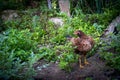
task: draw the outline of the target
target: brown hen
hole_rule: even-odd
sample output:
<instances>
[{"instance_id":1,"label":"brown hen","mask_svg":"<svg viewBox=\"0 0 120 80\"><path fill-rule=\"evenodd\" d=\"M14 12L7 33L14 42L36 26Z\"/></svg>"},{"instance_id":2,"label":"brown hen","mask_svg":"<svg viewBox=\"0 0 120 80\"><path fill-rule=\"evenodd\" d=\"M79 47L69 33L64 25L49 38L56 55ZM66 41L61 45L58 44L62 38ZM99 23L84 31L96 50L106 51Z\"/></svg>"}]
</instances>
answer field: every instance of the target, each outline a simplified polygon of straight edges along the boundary
<instances>
[{"instance_id":1,"label":"brown hen","mask_svg":"<svg viewBox=\"0 0 120 80\"><path fill-rule=\"evenodd\" d=\"M94 45L94 41L92 37L90 36L88 36L80 30L78 30L73 33L79 37L76 38L72 38L68 39L72 42L73 46L75 46L75 53L79 54L80 55L79 60L80 68L83 68L83 64L89 64L86 59L87 52L88 52L92 49Z\"/></svg>"}]
</instances>

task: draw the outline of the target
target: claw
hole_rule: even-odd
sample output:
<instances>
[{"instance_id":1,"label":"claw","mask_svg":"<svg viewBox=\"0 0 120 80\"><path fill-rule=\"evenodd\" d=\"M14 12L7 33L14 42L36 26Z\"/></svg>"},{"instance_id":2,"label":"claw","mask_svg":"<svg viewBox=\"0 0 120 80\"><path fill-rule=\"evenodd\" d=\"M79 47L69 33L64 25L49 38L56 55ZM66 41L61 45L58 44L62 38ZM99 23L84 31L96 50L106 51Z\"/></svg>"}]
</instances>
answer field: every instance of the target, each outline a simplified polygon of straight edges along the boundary
<instances>
[{"instance_id":1,"label":"claw","mask_svg":"<svg viewBox=\"0 0 120 80\"><path fill-rule=\"evenodd\" d=\"M89 63L85 57L84 62L84 64L86 65L90 64Z\"/></svg>"},{"instance_id":2,"label":"claw","mask_svg":"<svg viewBox=\"0 0 120 80\"><path fill-rule=\"evenodd\" d=\"M80 65L80 68L84 68L84 66Z\"/></svg>"},{"instance_id":3,"label":"claw","mask_svg":"<svg viewBox=\"0 0 120 80\"><path fill-rule=\"evenodd\" d=\"M85 64L86 65L88 65L90 63L86 61Z\"/></svg>"}]
</instances>

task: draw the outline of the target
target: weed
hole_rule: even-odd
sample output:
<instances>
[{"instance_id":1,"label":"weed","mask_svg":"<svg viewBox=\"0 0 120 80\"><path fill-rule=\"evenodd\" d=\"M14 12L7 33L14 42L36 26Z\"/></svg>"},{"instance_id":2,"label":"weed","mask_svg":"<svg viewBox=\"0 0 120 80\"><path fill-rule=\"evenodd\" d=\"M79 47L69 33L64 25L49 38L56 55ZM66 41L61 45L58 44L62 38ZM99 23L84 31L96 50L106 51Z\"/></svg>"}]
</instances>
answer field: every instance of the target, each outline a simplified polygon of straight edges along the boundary
<instances>
[{"instance_id":1,"label":"weed","mask_svg":"<svg viewBox=\"0 0 120 80\"><path fill-rule=\"evenodd\" d=\"M118 43L120 42L120 38L119 25L117 26L118 34L114 35L116 34L111 34L110 37L110 41L112 42L104 42L102 47L100 48L101 50L101 57L106 60L108 66L109 66L115 69L120 70L119 65L120 67L120 52L119 54L120 49L120 45ZM114 51L110 51L110 49L112 50ZM104 47L105 46L107 47Z\"/></svg>"}]
</instances>

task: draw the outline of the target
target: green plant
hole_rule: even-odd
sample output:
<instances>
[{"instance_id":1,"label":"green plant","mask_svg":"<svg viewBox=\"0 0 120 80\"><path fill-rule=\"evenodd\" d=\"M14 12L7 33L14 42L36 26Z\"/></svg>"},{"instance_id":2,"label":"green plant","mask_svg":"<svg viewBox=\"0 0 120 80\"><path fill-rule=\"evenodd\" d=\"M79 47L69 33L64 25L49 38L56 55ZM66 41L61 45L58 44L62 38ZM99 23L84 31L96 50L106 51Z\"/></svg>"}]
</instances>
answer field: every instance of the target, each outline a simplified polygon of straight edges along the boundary
<instances>
[{"instance_id":1,"label":"green plant","mask_svg":"<svg viewBox=\"0 0 120 80\"><path fill-rule=\"evenodd\" d=\"M39 54L41 59L42 58L48 61L56 61L57 57L53 48L51 48L48 44L48 47L41 47L39 50Z\"/></svg>"},{"instance_id":2,"label":"green plant","mask_svg":"<svg viewBox=\"0 0 120 80\"><path fill-rule=\"evenodd\" d=\"M33 12L35 11L28 10L26 13L22 14L21 13L21 18L15 21L14 20L5 22L4 25L9 28L0 35L5 37L1 37L1 41L4 41L0 43L1 49L3 52L4 50L9 53L13 50L14 50L14 56L20 60L20 64L25 62L27 64L31 65L38 59L43 59L49 62L54 62L58 61L59 63L60 68L69 71L71 71L72 67L71 69L72 62L73 63L78 61L78 55L74 54L74 51L69 41L68 42L66 36L70 36L74 37L73 32L77 29L79 29L86 33L88 35L90 35L94 37L96 43L95 48L88 54L90 54L89 56L93 55L95 50L96 50L97 44L98 41L99 43L99 38L98 36L100 35L102 28L102 26L97 24L95 25L94 25L89 22L84 21L84 19L82 19L86 16L82 13L82 14L72 18L67 17L65 14L57 14L58 16L63 18L64 24L64 25L60 27L55 25L47 19L49 19L49 16L46 11L43 10L43 13L39 15L41 16L34 15L33 17ZM29 68L32 70L32 67ZM27 73L23 74L26 75L27 75ZM32 57L33 55L34 57L34 58ZM31 75L30 73L29 75ZM31 62L32 61L34 62Z\"/></svg>"},{"instance_id":3,"label":"green plant","mask_svg":"<svg viewBox=\"0 0 120 80\"><path fill-rule=\"evenodd\" d=\"M4 36L5 37L1 38L2 42L1 43L1 50L5 50L3 49L7 48L6 51L9 51L7 52L14 50L15 54L16 52L15 56L20 58L22 61L27 60L27 57L30 55L31 51L36 51L35 48L36 50L37 42L36 41L32 39L32 35L29 31L28 29L19 31L16 29L10 29L8 30L2 33L4 34L0 36Z\"/></svg>"},{"instance_id":4,"label":"green plant","mask_svg":"<svg viewBox=\"0 0 120 80\"><path fill-rule=\"evenodd\" d=\"M1 49L0 47L0 65L1 63L0 68L0 79L7 79L5 80L11 79L15 79L13 80L18 79L26 79L24 80L28 79L32 79L32 75L35 75L34 69L32 67L33 63L37 61L33 60L34 58L38 59L34 56L32 57L33 56L29 56L33 58L31 58L28 62L21 62L21 59L18 57L16 57L16 53L17 54L14 49L10 51L8 51L10 47L8 46L6 46L5 43L0 43ZM1 40L1 42L5 42L4 41L6 37L7 36L2 36L2 38L0 38ZM2 49L3 45L5 45L4 47L4 50L3 47ZM23 55L25 55L24 53Z\"/></svg>"},{"instance_id":5,"label":"green plant","mask_svg":"<svg viewBox=\"0 0 120 80\"><path fill-rule=\"evenodd\" d=\"M107 42L103 43L103 48L101 48L101 57L107 61L107 65L111 67L120 71L120 67L119 69L120 63L120 52L119 54L120 49L120 45L118 44L120 41L120 34L119 30L120 26L119 25L117 26L118 34L114 35L116 34L111 34L109 40L110 38L110 42ZM112 49L112 53L111 51ZM107 47L104 47L105 46ZM111 50L110 51L110 49L111 49Z\"/></svg>"},{"instance_id":6,"label":"green plant","mask_svg":"<svg viewBox=\"0 0 120 80\"><path fill-rule=\"evenodd\" d=\"M91 77L87 77L85 80L93 80Z\"/></svg>"},{"instance_id":7,"label":"green plant","mask_svg":"<svg viewBox=\"0 0 120 80\"><path fill-rule=\"evenodd\" d=\"M71 12L74 13L75 13L75 10L73 9L77 9L75 8L80 9L85 13L90 13L88 14L95 13L99 13L99 14L103 12L104 12L104 8L114 9L118 10L120 1L118 0L114 1L112 0L108 1L102 0L91 0L93 1L87 0L78 0L74 1L70 0L70 5L71 3L70 8Z\"/></svg>"},{"instance_id":8,"label":"green plant","mask_svg":"<svg viewBox=\"0 0 120 80\"><path fill-rule=\"evenodd\" d=\"M64 45L60 45L55 47L56 53L58 56L57 56L59 63L60 68L66 70L67 71L71 71L72 67L71 68L72 63L79 61L78 60L78 58L76 54L74 54L74 50L72 46L71 47L71 43L67 43Z\"/></svg>"},{"instance_id":9,"label":"green plant","mask_svg":"<svg viewBox=\"0 0 120 80\"><path fill-rule=\"evenodd\" d=\"M80 29L88 35L94 36L93 37L95 41L96 42L95 47L89 54L88 52L88 56L94 55L99 43L99 37L105 27L106 26L102 25L108 23L109 19L110 18L111 18L110 14L114 12L114 11L109 12L109 11L104 14L97 15L90 15L91 18L85 21L86 17L85 14L83 14L82 10L78 9L75 10L76 15L73 14L73 18L71 18L67 17L64 13L53 13L56 11L51 11L47 9L47 5L43 4L41 4L45 6L40 6L40 8L39 8L41 12L39 12L38 8L37 10L33 10L31 9L24 12L20 12L20 18L15 20L7 21L4 22L2 26L6 27L6 31L1 32L0 37L0 77L7 79L15 80L20 79L30 80L35 73L33 66L33 64L39 60L43 59L49 62L55 62L57 61L60 68L65 70L67 71L71 71L72 67L71 65L76 62L78 62L78 57L79 56L74 53L74 49L69 42L66 37L69 36L74 37L73 33L76 29ZM62 18L64 22L64 25L60 27L55 25L51 22L49 21L49 17L54 17L52 16L57 16ZM117 56L112 58L114 58L111 62L113 63L112 67L118 68L120 66L116 63L118 63L119 59ZM94 18L97 18L99 21L95 23L94 22L94 26L90 21ZM105 58L109 61L111 59L110 55L106 55L107 57ZM113 43L111 43L115 46L117 46L118 52L119 50L118 46ZM109 17L105 20L102 19L107 16ZM38 10L38 14L36 16L34 12L37 12Z\"/></svg>"},{"instance_id":10,"label":"green plant","mask_svg":"<svg viewBox=\"0 0 120 80\"><path fill-rule=\"evenodd\" d=\"M105 27L108 26L110 22L112 22L113 19L117 17L115 16L118 16L119 13L120 12L115 9L111 9L107 8L103 10L105 11L104 12L100 14L92 13L94 14L87 14L84 20L87 21L91 21L89 22L93 24L96 23L99 25L103 26L102 30L103 29L107 28Z\"/></svg>"},{"instance_id":11,"label":"green plant","mask_svg":"<svg viewBox=\"0 0 120 80\"><path fill-rule=\"evenodd\" d=\"M38 51L37 47L38 43L35 37L34 33L32 33L31 34L30 29L26 29L22 30L10 28L5 31L3 31L0 35L0 64L1 64L0 67L0 78L5 79L15 79L13 80L17 79L21 79L19 80L23 79L27 80L32 79L32 76L35 75L35 72L33 68L33 64L39 59L40 59L41 55L37 54L34 53L38 53ZM36 28L35 30L37 30Z\"/></svg>"}]
</instances>

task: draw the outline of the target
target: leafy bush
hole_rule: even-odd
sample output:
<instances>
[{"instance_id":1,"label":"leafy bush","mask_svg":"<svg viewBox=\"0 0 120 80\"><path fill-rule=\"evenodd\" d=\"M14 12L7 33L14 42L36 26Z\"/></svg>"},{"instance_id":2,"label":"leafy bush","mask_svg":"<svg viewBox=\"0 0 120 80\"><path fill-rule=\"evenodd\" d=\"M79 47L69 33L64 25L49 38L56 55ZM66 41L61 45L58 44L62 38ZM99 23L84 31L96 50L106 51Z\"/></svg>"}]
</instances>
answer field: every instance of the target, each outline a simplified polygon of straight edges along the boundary
<instances>
[{"instance_id":1,"label":"leafy bush","mask_svg":"<svg viewBox=\"0 0 120 80\"><path fill-rule=\"evenodd\" d=\"M57 54L60 54L58 56L59 62L60 60L59 65L61 69L65 69L67 71L71 71L72 67L71 68L72 63L79 61L78 60L77 54L76 56L74 53L74 52L73 48L70 43L66 43L68 44L58 46L54 48L58 48L55 50L57 50Z\"/></svg>"},{"instance_id":2,"label":"leafy bush","mask_svg":"<svg viewBox=\"0 0 120 80\"><path fill-rule=\"evenodd\" d=\"M49 61L54 61L52 62L58 61L59 63L60 68L69 71L71 70L71 64L78 61L78 55L74 54L73 47L69 43L66 38L68 36L74 36L73 33L76 29L79 29L86 33L88 35L89 35L93 36L96 42L96 43L100 41L99 40L98 36L100 35L102 27L98 27L101 25L93 25L90 23L83 20L83 17L80 17L78 14L77 17L71 18L68 17L64 15L62 17L64 20L64 25L60 27L56 27L53 23L48 20L49 16L50 15L44 14L40 14L40 16L34 15L33 16L33 11L27 12L29 13L22 14L20 19L15 20L17 21L12 20L10 21L6 21L4 24L8 29L0 35L5 37L1 37L1 41L0 46L1 46L0 50L9 53L11 53L12 50L14 55L15 60L18 59L20 60L20 64L26 62L24 63L30 64L32 65L37 59L43 59ZM95 49L97 48L97 44L96 44L94 49L88 54L90 54L89 56L94 54ZM34 55L36 57L32 58L30 57ZM60 12L59 16L63 15ZM15 61L14 60L10 62L10 63ZM32 61L32 59L34 59L34 61ZM31 64L31 60L32 62L32 64Z\"/></svg>"},{"instance_id":3,"label":"leafy bush","mask_svg":"<svg viewBox=\"0 0 120 80\"><path fill-rule=\"evenodd\" d=\"M110 41L109 42L105 42L105 44L103 41L103 47L101 47L101 54L102 58L106 60L107 61L107 65L111 67L120 71L120 66L119 68L120 64L120 52L119 54L120 50L120 44L119 46L120 40L120 28L119 30L120 26L119 25L117 26L118 34L114 35L116 34L111 34L110 37Z\"/></svg>"},{"instance_id":4,"label":"leafy bush","mask_svg":"<svg viewBox=\"0 0 120 80\"><path fill-rule=\"evenodd\" d=\"M15 29L11 29L6 31L2 33L4 34L0 34L0 47L1 45L0 50L0 77L2 79L7 79L5 80L12 79L30 79L33 77L30 75L35 75L34 70L32 67L33 63L38 59L36 54L35 56L33 53L34 51L34 45L35 47L36 43L29 39L31 38L27 38L30 36L25 36L24 31L29 32L25 30L21 31L19 31ZM32 41L33 44L30 44ZM23 71L25 70L26 72ZM30 43L28 42L30 41Z\"/></svg>"},{"instance_id":5,"label":"leafy bush","mask_svg":"<svg viewBox=\"0 0 120 80\"><path fill-rule=\"evenodd\" d=\"M55 51L54 52L53 48L49 47L42 47L39 49L39 53L41 57L39 58L43 58L48 61L55 61L57 57L56 58Z\"/></svg>"},{"instance_id":6,"label":"leafy bush","mask_svg":"<svg viewBox=\"0 0 120 80\"><path fill-rule=\"evenodd\" d=\"M10 53L3 51L1 51L0 54L0 65L1 63L0 68L0 79L5 80L12 79L16 80L17 79L21 80L22 79L26 79L24 80L28 79L32 79L32 76L36 75L35 74L35 72L33 68L32 67L34 62L36 62L36 58L37 59L35 55L30 57L31 60L27 61L29 62L25 62L21 63L21 60L19 58L15 57L15 54L17 54L13 51L10 52Z\"/></svg>"},{"instance_id":7,"label":"leafy bush","mask_svg":"<svg viewBox=\"0 0 120 80\"><path fill-rule=\"evenodd\" d=\"M119 11L114 9L110 10L112 9L104 9L104 12L100 14L94 14L96 13L92 14L88 14L85 19L88 21L90 21L92 23L96 23L100 25L101 25L105 26L102 28L105 29L108 24L109 26L110 21L111 23L114 18L117 18L115 17L119 15Z\"/></svg>"},{"instance_id":8,"label":"leafy bush","mask_svg":"<svg viewBox=\"0 0 120 80\"><path fill-rule=\"evenodd\" d=\"M2 50L6 49L8 52L14 50L16 54L15 56L19 57L20 59L24 61L25 60L27 60L27 58L30 54L31 51L35 51L37 44L38 43L34 40L32 40L32 35L29 31L28 29L19 31L16 29L10 29L8 30L2 33L4 34L0 36L5 36L0 38L2 39L1 46L1 50Z\"/></svg>"},{"instance_id":9,"label":"leafy bush","mask_svg":"<svg viewBox=\"0 0 120 80\"><path fill-rule=\"evenodd\" d=\"M47 5L43 4L39 7L39 10L32 10L34 9L24 11L24 12L19 13L20 17L21 18L15 19L17 20L5 21L4 24L1 20L2 25L0 25L0 27L5 28L7 29L1 33L0 36L0 78L6 79L17 80L26 79L30 80L34 74L35 76L35 73L33 67L32 67L35 62L39 59L43 59L49 62L58 62L61 69L64 69L68 71L71 71L71 64L78 61L78 55L74 54L74 52L73 48L66 38L68 36L73 36L74 38L73 32L78 29L82 30L84 32L88 35L91 35L94 39L96 43L94 48L93 48L91 52L88 53L88 57L94 54L99 44L99 37L103 30L108 25L109 21L111 21L113 17L113 15L116 15L116 12L112 10L107 10L102 14L89 14L88 16L84 15L80 9L75 9L75 11L76 15L71 15L75 17L71 18L67 17L65 14L61 13L56 13L56 11L49 10L47 9ZM107 53L103 54L104 58L107 60L109 65L114 68L120 70L119 65L120 67L120 58L119 53L115 54L115 55L110 53L106 54ZM62 17L63 21L64 21L64 25L60 27L55 25L51 22L49 20L50 17L54 17L55 16ZM112 39L112 43L109 47L116 47L116 52L120 51L119 47L120 47L117 43L119 43L119 35L114 35ZM10 7L12 7L16 6L16 2L12 1L13 4L8 4L13 6ZM46 4L46 1L41 2ZM23 4L21 4L22 8ZM4 2L2 1L0 1L0 2ZM36 12L38 13L33 13ZM4 25L5 27L2 26Z\"/></svg>"}]
</instances>

